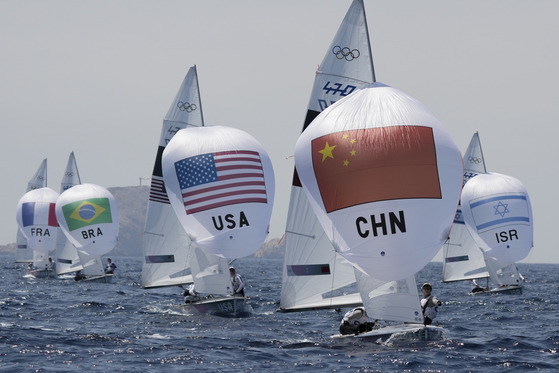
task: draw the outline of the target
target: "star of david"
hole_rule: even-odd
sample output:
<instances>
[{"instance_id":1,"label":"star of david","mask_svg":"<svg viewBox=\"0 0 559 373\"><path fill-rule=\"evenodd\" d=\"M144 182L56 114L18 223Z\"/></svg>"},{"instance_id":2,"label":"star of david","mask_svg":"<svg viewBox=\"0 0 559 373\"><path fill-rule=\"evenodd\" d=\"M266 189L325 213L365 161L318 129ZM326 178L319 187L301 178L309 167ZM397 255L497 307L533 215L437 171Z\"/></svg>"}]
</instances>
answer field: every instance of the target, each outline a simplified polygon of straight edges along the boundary
<instances>
[{"instance_id":1,"label":"star of david","mask_svg":"<svg viewBox=\"0 0 559 373\"><path fill-rule=\"evenodd\" d=\"M508 209L508 204L503 204L500 200L497 205L493 206L493 207L495 210L495 215L500 215L503 219L505 215L505 214L510 212Z\"/></svg>"}]
</instances>

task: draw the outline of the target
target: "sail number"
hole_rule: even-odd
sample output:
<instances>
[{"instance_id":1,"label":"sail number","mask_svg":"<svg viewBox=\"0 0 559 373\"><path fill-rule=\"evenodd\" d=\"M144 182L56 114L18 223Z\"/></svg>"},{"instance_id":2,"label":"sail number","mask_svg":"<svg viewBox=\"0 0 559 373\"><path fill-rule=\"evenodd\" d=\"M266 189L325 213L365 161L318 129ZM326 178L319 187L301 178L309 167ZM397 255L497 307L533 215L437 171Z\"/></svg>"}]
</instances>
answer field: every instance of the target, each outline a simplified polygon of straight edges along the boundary
<instances>
[{"instance_id":1,"label":"sail number","mask_svg":"<svg viewBox=\"0 0 559 373\"><path fill-rule=\"evenodd\" d=\"M339 94L342 98L352 93L357 87L353 85L348 84L344 88L342 83L332 83L329 81L327 81L322 90L326 92L324 93L334 95ZM321 111L325 110L329 105L334 104L337 100L330 100L330 104L324 99L318 99L319 106Z\"/></svg>"},{"instance_id":2,"label":"sail number","mask_svg":"<svg viewBox=\"0 0 559 373\"><path fill-rule=\"evenodd\" d=\"M343 84L341 83L333 83L331 87L331 81L327 81L323 88L323 89L326 93L327 94L332 94L334 95L338 93L340 94L340 96L344 97L352 93L356 88L356 86L347 84L342 90Z\"/></svg>"},{"instance_id":3,"label":"sail number","mask_svg":"<svg viewBox=\"0 0 559 373\"><path fill-rule=\"evenodd\" d=\"M225 312L234 312L234 308L232 303L231 302L227 302L225 303L217 303L217 305L220 311Z\"/></svg>"}]
</instances>

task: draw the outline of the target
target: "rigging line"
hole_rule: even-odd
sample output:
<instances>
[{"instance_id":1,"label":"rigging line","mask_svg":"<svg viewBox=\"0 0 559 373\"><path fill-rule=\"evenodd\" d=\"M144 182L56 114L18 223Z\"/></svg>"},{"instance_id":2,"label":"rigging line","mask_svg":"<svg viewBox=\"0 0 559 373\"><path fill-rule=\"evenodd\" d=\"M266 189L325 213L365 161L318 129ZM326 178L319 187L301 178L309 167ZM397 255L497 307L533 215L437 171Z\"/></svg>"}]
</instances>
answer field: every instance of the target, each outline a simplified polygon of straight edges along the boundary
<instances>
[{"instance_id":1,"label":"rigging line","mask_svg":"<svg viewBox=\"0 0 559 373\"><path fill-rule=\"evenodd\" d=\"M288 233L301 236L310 238L314 239L317 237L314 235L310 235L302 233L291 231L287 231L286 229L285 233Z\"/></svg>"}]
</instances>

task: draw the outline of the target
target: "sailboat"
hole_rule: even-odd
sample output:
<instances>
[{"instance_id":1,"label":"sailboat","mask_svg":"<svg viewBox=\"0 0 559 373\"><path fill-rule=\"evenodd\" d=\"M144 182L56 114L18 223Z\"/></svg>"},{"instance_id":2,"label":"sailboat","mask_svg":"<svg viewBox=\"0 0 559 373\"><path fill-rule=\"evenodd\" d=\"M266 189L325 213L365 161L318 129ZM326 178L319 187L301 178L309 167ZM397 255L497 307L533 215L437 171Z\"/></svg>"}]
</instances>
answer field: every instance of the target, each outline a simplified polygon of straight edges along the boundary
<instances>
[{"instance_id":1,"label":"sailboat","mask_svg":"<svg viewBox=\"0 0 559 373\"><path fill-rule=\"evenodd\" d=\"M271 160L263 147L254 137L238 129L221 126L189 127L179 131L164 150L162 158L162 169L169 200L180 223L191 239L191 248L194 252L191 258L191 266L196 292L207 294L211 291L211 296L191 303L198 311L217 313L237 313L246 299L243 295L234 293L227 268L227 261L252 254L262 245L268 233L275 191L274 176Z\"/></svg>"},{"instance_id":2,"label":"sailboat","mask_svg":"<svg viewBox=\"0 0 559 373\"><path fill-rule=\"evenodd\" d=\"M55 205L58 195L55 191L47 187L33 189L22 196L18 203L16 218L19 228L26 240L29 248L35 252L46 255L55 248L58 230L57 229L57 220L54 211ZM52 264L47 262L43 267L32 267L30 263L28 273L34 277L41 278L48 277L54 274Z\"/></svg>"},{"instance_id":3,"label":"sailboat","mask_svg":"<svg viewBox=\"0 0 559 373\"><path fill-rule=\"evenodd\" d=\"M194 284L197 294L204 294L187 303L201 313L206 313L220 316L241 315L249 312L249 308L246 302L249 297L239 296L229 296L232 292L228 261L226 258L208 253L195 244L191 252L193 256L191 259Z\"/></svg>"},{"instance_id":4,"label":"sailboat","mask_svg":"<svg viewBox=\"0 0 559 373\"><path fill-rule=\"evenodd\" d=\"M482 250L478 246L467 229L465 225L462 213L461 207L459 204L456 214L451 232L449 238L443 247L443 282L449 282L489 278L489 272L487 271L486 264ZM464 184L466 184L470 179L479 174L483 174L487 172L481 144L478 133L475 132L464 155Z\"/></svg>"},{"instance_id":5,"label":"sailboat","mask_svg":"<svg viewBox=\"0 0 559 373\"><path fill-rule=\"evenodd\" d=\"M62 231L59 232L56 251L56 274L60 276L71 274L81 271L81 276L70 276L72 278L88 282L99 282L106 283L111 282L113 274L105 274L101 256L93 256L82 251L78 251L74 245L70 242ZM80 185L81 181L74 152L70 152L66 168L61 183L61 194L76 185Z\"/></svg>"},{"instance_id":6,"label":"sailboat","mask_svg":"<svg viewBox=\"0 0 559 373\"><path fill-rule=\"evenodd\" d=\"M43 268L48 267L47 256L45 253L36 252L29 248L25 237L19 228L17 229L15 263L31 263L33 268ZM33 176L28 182L26 192L36 189L42 188L47 186L47 159L44 159ZM48 275L48 272L44 273Z\"/></svg>"},{"instance_id":7,"label":"sailboat","mask_svg":"<svg viewBox=\"0 0 559 373\"><path fill-rule=\"evenodd\" d=\"M119 225L118 210L114 196L106 189L100 186L92 184L80 184L72 187L63 192L56 201L56 216L62 231L69 241L78 249L81 262L84 268L99 268L99 263L94 263L100 260L101 255L108 253L116 246ZM103 272L92 276L86 276L86 280L98 282L109 282L111 277Z\"/></svg>"},{"instance_id":8,"label":"sailboat","mask_svg":"<svg viewBox=\"0 0 559 373\"><path fill-rule=\"evenodd\" d=\"M192 66L189 70L183 81L179 90L163 121L151 183L143 240L143 250L144 258L142 267L141 286L145 288L151 288L189 284L193 282L190 265L190 248L191 240L182 227L170 204L163 178L161 159L166 146L178 131L189 126L204 126L196 66Z\"/></svg>"},{"instance_id":9,"label":"sailboat","mask_svg":"<svg viewBox=\"0 0 559 373\"><path fill-rule=\"evenodd\" d=\"M377 341L395 334L403 334L422 339L438 338L443 334L440 327L420 324L422 317L414 276L440 249L449 233L459 199L463 175L462 158L458 149L443 126L424 105L412 97L391 87L376 82L341 99L319 114L297 140L295 155L296 168L310 205L337 252L356 268L356 279L366 312L376 320L378 314L389 322L397 321L401 324L384 326L357 336ZM401 312L385 312L377 306L382 304L385 310L397 310ZM424 218L428 210L429 219Z\"/></svg>"},{"instance_id":10,"label":"sailboat","mask_svg":"<svg viewBox=\"0 0 559 373\"><path fill-rule=\"evenodd\" d=\"M525 187L520 181L510 176L496 173L487 173L478 175L470 180L464 187L462 194L462 209L466 226L476 243L483 251L491 281L497 284L496 288L489 289L489 293L504 293L521 294L523 278L519 273L514 263L525 258L529 253L533 245L533 218L530 200Z\"/></svg>"},{"instance_id":11,"label":"sailboat","mask_svg":"<svg viewBox=\"0 0 559 373\"><path fill-rule=\"evenodd\" d=\"M506 293L517 293L521 292L522 277L514 263L503 263L485 254L475 241L465 224L461 206L457 210L454 222L449 239L443 248L443 282L449 282L471 280L477 285L473 290L473 294ZM487 173L486 165L478 132L475 132L464 155L464 185L471 179L478 175ZM486 287L478 286L476 280L486 278Z\"/></svg>"},{"instance_id":12,"label":"sailboat","mask_svg":"<svg viewBox=\"0 0 559 373\"><path fill-rule=\"evenodd\" d=\"M357 287L353 266L337 253L315 215L304 192L296 168L293 179L289 209L284 239L286 247L282 275L282 281L279 312L288 312L347 307L353 307L363 304ZM303 132L318 114L338 100L375 81L375 77L370 42L363 0L354 0L344 18L317 71L303 127Z\"/></svg>"}]
</instances>

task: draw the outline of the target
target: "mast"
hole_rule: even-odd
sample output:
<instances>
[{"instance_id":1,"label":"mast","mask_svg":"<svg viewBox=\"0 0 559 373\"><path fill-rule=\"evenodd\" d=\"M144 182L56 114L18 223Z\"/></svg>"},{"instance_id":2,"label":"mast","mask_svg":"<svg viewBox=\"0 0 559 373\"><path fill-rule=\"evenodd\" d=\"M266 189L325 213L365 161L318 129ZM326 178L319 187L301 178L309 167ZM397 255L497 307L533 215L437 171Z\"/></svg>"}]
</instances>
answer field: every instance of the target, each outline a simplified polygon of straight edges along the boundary
<instances>
[{"instance_id":1,"label":"mast","mask_svg":"<svg viewBox=\"0 0 559 373\"><path fill-rule=\"evenodd\" d=\"M199 98L200 113L201 121L201 126L204 126L204 122L203 113L201 96L199 87L199 83L197 71L197 66L195 65L193 66L196 79L196 88L198 92Z\"/></svg>"},{"instance_id":2,"label":"mast","mask_svg":"<svg viewBox=\"0 0 559 373\"><path fill-rule=\"evenodd\" d=\"M372 53L368 26L366 14L363 0L359 0L361 3L363 11L364 17L364 26L366 31L366 35L368 40L369 57L372 70L372 83L376 82L376 77L374 68L373 57Z\"/></svg>"}]
</instances>

